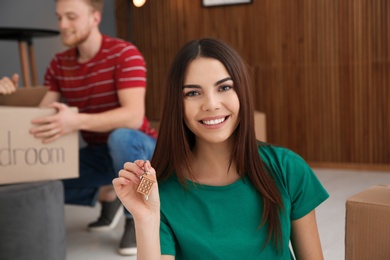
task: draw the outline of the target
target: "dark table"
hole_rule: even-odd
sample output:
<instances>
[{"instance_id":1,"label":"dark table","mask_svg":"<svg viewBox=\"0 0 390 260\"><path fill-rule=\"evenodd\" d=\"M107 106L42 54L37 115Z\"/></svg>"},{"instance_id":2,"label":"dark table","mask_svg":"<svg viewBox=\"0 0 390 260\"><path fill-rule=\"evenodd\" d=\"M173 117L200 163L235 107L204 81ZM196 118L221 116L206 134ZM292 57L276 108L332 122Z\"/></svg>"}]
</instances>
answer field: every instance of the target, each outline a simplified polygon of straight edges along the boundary
<instances>
[{"instance_id":1,"label":"dark table","mask_svg":"<svg viewBox=\"0 0 390 260\"><path fill-rule=\"evenodd\" d=\"M55 36L59 34L59 32L55 30L28 28L0 27L0 40L9 40L18 41L18 44L24 84L27 87L31 86L30 73L30 69L31 67L32 83L34 86L38 85L38 81L37 74L34 51L33 46L33 41L32 41L34 37L44 37Z\"/></svg>"}]
</instances>

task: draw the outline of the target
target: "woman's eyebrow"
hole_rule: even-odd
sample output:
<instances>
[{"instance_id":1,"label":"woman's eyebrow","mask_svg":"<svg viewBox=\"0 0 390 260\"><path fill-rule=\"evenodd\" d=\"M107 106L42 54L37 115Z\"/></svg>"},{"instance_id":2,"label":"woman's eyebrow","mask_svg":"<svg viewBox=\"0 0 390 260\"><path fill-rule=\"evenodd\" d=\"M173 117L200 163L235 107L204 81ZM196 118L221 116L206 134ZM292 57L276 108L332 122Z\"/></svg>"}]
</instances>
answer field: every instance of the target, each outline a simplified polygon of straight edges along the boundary
<instances>
[{"instance_id":1,"label":"woman's eyebrow","mask_svg":"<svg viewBox=\"0 0 390 260\"><path fill-rule=\"evenodd\" d=\"M226 81L232 80L231 77L227 77L218 81L214 84L216 86Z\"/></svg>"},{"instance_id":2,"label":"woman's eyebrow","mask_svg":"<svg viewBox=\"0 0 390 260\"><path fill-rule=\"evenodd\" d=\"M183 85L182 89L183 87L183 89L188 88L201 88L200 85L190 84L186 84L188 85Z\"/></svg>"},{"instance_id":3,"label":"woman's eyebrow","mask_svg":"<svg viewBox=\"0 0 390 260\"><path fill-rule=\"evenodd\" d=\"M183 85L183 89L188 88L201 88L201 86L200 85L192 84L185 84L187 85ZM222 83L233 79L229 78L231 77L227 77L225 78L220 80L215 83L214 82L214 86L216 86Z\"/></svg>"}]
</instances>

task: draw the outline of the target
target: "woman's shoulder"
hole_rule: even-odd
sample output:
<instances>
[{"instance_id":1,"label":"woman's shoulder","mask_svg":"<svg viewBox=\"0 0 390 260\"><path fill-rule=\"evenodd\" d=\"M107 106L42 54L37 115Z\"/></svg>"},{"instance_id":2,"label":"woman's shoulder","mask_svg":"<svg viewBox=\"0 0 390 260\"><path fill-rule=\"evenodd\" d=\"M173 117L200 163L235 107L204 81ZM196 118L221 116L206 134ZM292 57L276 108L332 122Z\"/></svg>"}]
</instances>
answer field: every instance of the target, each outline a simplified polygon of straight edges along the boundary
<instances>
[{"instance_id":1,"label":"woman's shoulder","mask_svg":"<svg viewBox=\"0 0 390 260\"><path fill-rule=\"evenodd\" d=\"M303 159L300 155L288 148L280 146L262 142L258 141L258 151L263 160L267 160L280 162L284 162L288 161L292 159L296 159L303 160Z\"/></svg>"},{"instance_id":2,"label":"woman's shoulder","mask_svg":"<svg viewBox=\"0 0 390 260\"><path fill-rule=\"evenodd\" d=\"M261 158L266 165L267 170L272 174L281 192L294 206L292 214L292 219L297 219L305 215L330 196L329 195L311 168L303 158L298 154L287 148L263 143L260 143L258 147Z\"/></svg>"},{"instance_id":3,"label":"woman's shoulder","mask_svg":"<svg viewBox=\"0 0 390 260\"><path fill-rule=\"evenodd\" d=\"M267 167L273 174L278 176L283 179L289 178L288 176L302 177L308 174L312 175L313 173L311 168L302 156L288 148L276 145L265 143L258 143L258 149L261 159L267 166Z\"/></svg>"}]
</instances>

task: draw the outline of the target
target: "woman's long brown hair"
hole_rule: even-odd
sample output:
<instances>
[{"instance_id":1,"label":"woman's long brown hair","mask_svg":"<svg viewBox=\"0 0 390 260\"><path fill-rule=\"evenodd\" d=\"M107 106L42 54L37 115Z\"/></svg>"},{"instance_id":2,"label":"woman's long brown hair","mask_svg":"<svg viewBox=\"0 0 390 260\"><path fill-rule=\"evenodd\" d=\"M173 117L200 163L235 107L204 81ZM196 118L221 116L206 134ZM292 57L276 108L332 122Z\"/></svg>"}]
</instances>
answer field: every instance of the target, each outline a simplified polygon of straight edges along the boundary
<instances>
[{"instance_id":1,"label":"woman's long brown hair","mask_svg":"<svg viewBox=\"0 0 390 260\"><path fill-rule=\"evenodd\" d=\"M190 62L199 57L206 57L219 60L226 68L234 83L234 88L237 93L240 103L239 124L234 133L234 144L230 162L230 166L234 161L241 179L246 175L257 189L262 196L264 203L260 227L267 224L268 236L264 246L272 239L275 246L279 250L282 240L282 233L279 212L284 207L279 190L272 177L267 171L258 153L257 141L255 135L253 102L251 98L249 77L246 64L238 53L226 43L216 39L205 38L187 43L176 55L172 63L168 74L158 139L151 163L156 170L158 180L164 180L175 172L180 182L184 185L185 181L183 174L183 168L193 176L190 164L192 149L195 144L195 136L186 126L184 122L184 113L182 87L184 83L185 72Z\"/></svg>"}]
</instances>

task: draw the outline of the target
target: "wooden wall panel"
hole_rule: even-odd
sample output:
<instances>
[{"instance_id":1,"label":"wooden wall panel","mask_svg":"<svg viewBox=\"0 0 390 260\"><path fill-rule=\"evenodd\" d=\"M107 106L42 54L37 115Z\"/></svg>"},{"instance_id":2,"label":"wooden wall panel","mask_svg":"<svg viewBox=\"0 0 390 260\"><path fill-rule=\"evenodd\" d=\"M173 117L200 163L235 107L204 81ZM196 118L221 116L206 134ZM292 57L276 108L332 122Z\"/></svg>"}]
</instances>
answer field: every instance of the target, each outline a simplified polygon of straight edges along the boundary
<instances>
[{"instance_id":1,"label":"wooden wall panel","mask_svg":"<svg viewBox=\"0 0 390 260\"><path fill-rule=\"evenodd\" d=\"M267 113L267 141L287 147L297 152L310 162L376 165L390 165L390 91L388 90L390 81L390 2L386 0L297 0L293 1L275 0L254 0L252 4L215 7L203 7L200 0L183 1L179 0L147 0L146 5L139 9L129 5L130 10L117 9L118 23L118 35L135 43L144 55L147 62L148 72L147 113L151 119L159 119L161 100L165 78L170 61L178 49L189 40L202 37L217 37L226 41L238 50L248 63L253 81L253 90L256 109ZM125 0L117 0L117 6L124 6ZM130 13L129 22L122 18Z\"/></svg>"}]
</instances>

